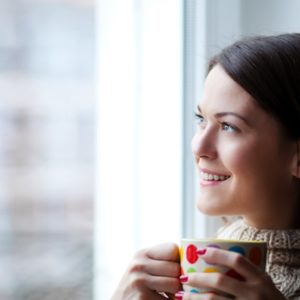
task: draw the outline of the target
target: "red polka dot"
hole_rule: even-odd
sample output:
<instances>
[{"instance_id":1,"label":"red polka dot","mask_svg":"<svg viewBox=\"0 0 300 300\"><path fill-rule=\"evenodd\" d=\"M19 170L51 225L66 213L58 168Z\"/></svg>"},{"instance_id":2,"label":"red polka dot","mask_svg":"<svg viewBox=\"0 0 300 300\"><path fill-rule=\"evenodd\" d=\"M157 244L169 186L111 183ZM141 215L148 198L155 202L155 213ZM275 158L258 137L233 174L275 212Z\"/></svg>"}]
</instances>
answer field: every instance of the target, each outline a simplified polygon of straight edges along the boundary
<instances>
[{"instance_id":1,"label":"red polka dot","mask_svg":"<svg viewBox=\"0 0 300 300\"><path fill-rule=\"evenodd\" d=\"M198 260L197 247L195 245L191 244L187 246L186 251L186 257L189 263L193 264Z\"/></svg>"},{"instance_id":2,"label":"red polka dot","mask_svg":"<svg viewBox=\"0 0 300 300\"><path fill-rule=\"evenodd\" d=\"M261 264L262 258L262 253L260 248L258 247L254 247L250 250L249 255L249 257L250 261L254 263L255 265L259 266Z\"/></svg>"}]
</instances>

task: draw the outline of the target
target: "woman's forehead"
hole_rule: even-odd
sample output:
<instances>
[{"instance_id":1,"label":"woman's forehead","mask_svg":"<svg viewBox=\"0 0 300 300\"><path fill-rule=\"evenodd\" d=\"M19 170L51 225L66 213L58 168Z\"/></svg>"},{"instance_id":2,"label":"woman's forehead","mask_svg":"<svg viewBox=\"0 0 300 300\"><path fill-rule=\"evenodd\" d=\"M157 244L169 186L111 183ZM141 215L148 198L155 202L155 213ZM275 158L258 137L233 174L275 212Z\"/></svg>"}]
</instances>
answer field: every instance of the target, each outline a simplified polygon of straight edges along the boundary
<instances>
[{"instance_id":1,"label":"woman's forehead","mask_svg":"<svg viewBox=\"0 0 300 300\"><path fill-rule=\"evenodd\" d=\"M221 66L216 65L209 73L205 81L203 95L199 102L199 106L202 111L208 110L213 111L228 109L240 112L246 111L260 109L256 102L248 92L246 91L239 85L225 72Z\"/></svg>"}]
</instances>

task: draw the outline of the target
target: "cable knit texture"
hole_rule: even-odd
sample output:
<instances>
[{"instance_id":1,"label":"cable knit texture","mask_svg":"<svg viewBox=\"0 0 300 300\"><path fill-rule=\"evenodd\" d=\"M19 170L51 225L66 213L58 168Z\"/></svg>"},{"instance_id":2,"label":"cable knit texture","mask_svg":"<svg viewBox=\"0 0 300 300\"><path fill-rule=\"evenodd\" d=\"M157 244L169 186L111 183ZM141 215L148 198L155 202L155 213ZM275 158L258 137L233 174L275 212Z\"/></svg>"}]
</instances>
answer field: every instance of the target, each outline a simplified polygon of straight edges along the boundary
<instances>
[{"instance_id":1,"label":"cable knit texture","mask_svg":"<svg viewBox=\"0 0 300 300\"><path fill-rule=\"evenodd\" d=\"M276 286L283 294L287 299L300 300L300 229L292 230L273 230L259 229L249 226L242 220L238 220L233 223L220 229L218 233L218 238L222 238L242 240L254 240L267 242L268 247L266 271L270 274Z\"/></svg>"}]
</instances>

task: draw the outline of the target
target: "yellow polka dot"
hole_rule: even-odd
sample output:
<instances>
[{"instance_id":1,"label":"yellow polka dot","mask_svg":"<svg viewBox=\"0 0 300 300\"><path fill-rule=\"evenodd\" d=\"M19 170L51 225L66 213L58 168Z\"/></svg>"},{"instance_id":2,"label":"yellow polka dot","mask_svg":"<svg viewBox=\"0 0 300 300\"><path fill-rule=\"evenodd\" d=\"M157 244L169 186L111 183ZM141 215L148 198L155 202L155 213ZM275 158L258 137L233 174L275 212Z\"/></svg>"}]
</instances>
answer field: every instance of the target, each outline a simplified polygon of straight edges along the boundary
<instances>
[{"instance_id":1,"label":"yellow polka dot","mask_svg":"<svg viewBox=\"0 0 300 300\"><path fill-rule=\"evenodd\" d=\"M183 261L183 249L182 245L179 249L180 259L180 261Z\"/></svg>"},{"instance_id":2,"label":"yellow polka dot","mask_svg":"<svg viewBox=\"0 0 300 300\"><path fill-rule=\"evenodd\" d=\"M221 271L217 268L213 267L208 267L204 269L203 272L206 273L220 272Z\"/></svg>"}]
</instances>

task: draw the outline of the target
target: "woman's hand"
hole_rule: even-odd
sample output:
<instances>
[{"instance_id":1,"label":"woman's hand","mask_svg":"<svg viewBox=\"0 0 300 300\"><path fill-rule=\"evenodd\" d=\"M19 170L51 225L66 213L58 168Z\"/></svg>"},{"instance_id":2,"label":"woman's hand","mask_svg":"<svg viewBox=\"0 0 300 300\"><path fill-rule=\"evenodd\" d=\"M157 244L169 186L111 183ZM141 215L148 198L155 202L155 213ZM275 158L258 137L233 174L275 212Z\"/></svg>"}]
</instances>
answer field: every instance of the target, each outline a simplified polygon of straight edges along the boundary
<instances>
[{"instance_id":1,"label":"woman's hand","mask_svg":"<svg viewBox=\"0 0 300 300\"><path fill-rule=\"evenodd\" d=\"M220 292L221 293L204 293L200 294L184 293L176 293L176 299L182 299L187 300L191 299L195 300L199 299L214 300L223 300L233 298L239 300L287 300L278 290L275 286L271 278L252 263L241 255L237 253L208 247L205 253L202 257L207 263L212 264L222 265L234 270L245 279L243 280L239 280L220 273L191 273L186 276L181 276L181 279L184 283L196 288L211 288ZM220 296L225 293L226 294L230 294L232 296Z\"/></svg>"},{"instance_id":2,"label":"woman's hand","mask_svg":"<svg viewBox=\"0 0 300 300\"><path fill-rule=\"evenodd\" d=\"M179 279L180 274L179 251L176 244L163 244L150 248L142 250L137 253L129 266L111 299L114 300L135 300L139 299L148 300L157 300L166 299L168 295L174 295L177 291L181 289L181 285Z\"/></svg>"}]
</instances>

